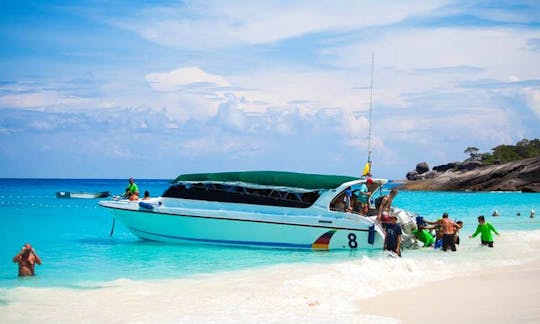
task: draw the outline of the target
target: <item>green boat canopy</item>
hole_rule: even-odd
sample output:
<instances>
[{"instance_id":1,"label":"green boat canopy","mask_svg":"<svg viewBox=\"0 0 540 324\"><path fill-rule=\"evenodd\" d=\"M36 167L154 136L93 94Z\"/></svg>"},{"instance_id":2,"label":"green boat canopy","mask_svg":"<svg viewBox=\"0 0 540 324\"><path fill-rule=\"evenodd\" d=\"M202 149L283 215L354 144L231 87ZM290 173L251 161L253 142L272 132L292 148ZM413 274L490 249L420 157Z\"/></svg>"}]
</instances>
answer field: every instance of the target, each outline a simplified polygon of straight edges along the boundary
<instances>
[{"instance_id":1,"label":"green boat canopy","mask_svg":"<svg viewBox=\"0 0 540 324\"><path fill-rule=\"evenodd\" d=\"M196 182L210 181L227 182L240 182L263 185L276 186L292 187L310 189L330 189L335 188L348 181L358 180L358 178L347 176L331 175L309 174L289 172L271 171L245 171L241 172L205 173L189 174L179 175L172 183L185 181Z\"/></svg>"}]
</instances>

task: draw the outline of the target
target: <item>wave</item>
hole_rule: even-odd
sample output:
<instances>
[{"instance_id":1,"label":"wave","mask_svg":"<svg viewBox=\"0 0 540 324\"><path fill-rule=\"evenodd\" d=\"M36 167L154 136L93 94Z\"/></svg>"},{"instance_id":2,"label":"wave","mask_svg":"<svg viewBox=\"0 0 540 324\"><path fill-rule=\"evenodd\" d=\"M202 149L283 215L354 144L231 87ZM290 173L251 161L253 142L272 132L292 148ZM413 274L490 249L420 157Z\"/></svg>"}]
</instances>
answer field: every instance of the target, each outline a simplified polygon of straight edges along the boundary
<instances>
[{"instance_id":1,"label":"wave","mask_svg":"<svg viewBox=\"0 0 540 324\"><path fill-rule=\"evenodd\" d=\"M471 239L463 237L458 252L440 252L430 248L404 251L403 258L390 258L382 252L375 256L364 256L353 260L323 263L299 263L275 265L261 268L210 274L200 274L181 279L137 280L122 279L99 283L91 282L75 287L23 287L0 289L0 317L6 323L31 320L37 322L50 321L73 322L79 321L136 322L218 322L222 323L248 321L278 322L283 321L317 322L355 319L367 322L376 322L380 320L375 316L358 313L357 301L389 291L426 285L434 281L458 276L478 274L488 268L522 265L540 260L537 253L540 241L540 230L506 232L501 236L495 236L495 248L479 247L479 238Z\"/></svg>"}]
</instances>

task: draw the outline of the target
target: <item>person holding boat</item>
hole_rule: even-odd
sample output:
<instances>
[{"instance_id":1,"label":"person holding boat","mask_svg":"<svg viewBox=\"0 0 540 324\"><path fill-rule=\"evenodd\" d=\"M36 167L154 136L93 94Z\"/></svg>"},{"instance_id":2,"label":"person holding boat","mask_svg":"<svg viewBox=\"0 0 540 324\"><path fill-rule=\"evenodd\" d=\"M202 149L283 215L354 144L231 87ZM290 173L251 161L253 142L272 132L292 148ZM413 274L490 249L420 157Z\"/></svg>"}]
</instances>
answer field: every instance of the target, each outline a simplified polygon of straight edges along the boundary
<instances>
[{"instance_id":1,"label":"person holding boat","mask_svg":"<svg viewBox=\"0 0 540 324\"><path fill-rule=\"evenodd\" d=\"M418 216L416 219L417 223L417 229L412 231L412 234L420 241L424 244L424 247L431 247L435 243L435 239L433 236L426 228L427 223L426 222L422 216Z\"/></svg>"},{"instance_id":2,"label":"person holding boat","mask_svg":"<svg viewBox=\"0 0 540 324\"><path fill-rule=\"evenodd\" d=\"M129 199L130 200L138 200L139 198L139 191L138 187L134 181L133 177L130 177L128 181L128 185L126 188L125 194L124 197Z\"/></svg>"},{"instance_id":3,"label":"person holding boat","mask_svg":"<svg viewBox=\"0 0 540 324\"><path fill-rule=\"evenodd\" d=\"M33 248L28 242L22 247L22 250L18 254L14 256L13 261L14 263L18 263L18 277L29 276L35 276L35 264L41 265L42 261Z\"/></svg>"},{"instance_id":4,"label":"person holding boat","mask_svg":"<svg viewBox=\"0 0 540 324\"><path fill-rule=\"evenodd\" d=\"M396 190L395 188L390 191L389 195L383 197L379 206L378 210L378 214L376 220L382 224L383 228L388 224L391 222L390 215L392 202L395 197L398 193L397 188Z\"/></svg>"},{"instance_id":5,"label":"person holding boat","mask_svg":"<svg viewBox=\"0 0 540 324\"><path fill-rule=\"evenodd\" d=\"M401 226L397 222L397 216L390 216L390 222L387 224L385 229L386 233L384 241L384 245L383 249L390 251L396 254L401 258L401 239L402 233Z\"/></svg>"},{"instance_id":6,"label":"person holding boat","mask_svg":"<svg viewBox=\"0 0 540 324\"><path fill-rule=\"evenodd\" d=\"M446 252L449 247L452 251L456 252L455 236L456 230L460 230L461 226L448 218L448 213L444 212L442 218L435 222L436 225L440 225L442 232L442 251Z\"/></svg>"}]
</instances>

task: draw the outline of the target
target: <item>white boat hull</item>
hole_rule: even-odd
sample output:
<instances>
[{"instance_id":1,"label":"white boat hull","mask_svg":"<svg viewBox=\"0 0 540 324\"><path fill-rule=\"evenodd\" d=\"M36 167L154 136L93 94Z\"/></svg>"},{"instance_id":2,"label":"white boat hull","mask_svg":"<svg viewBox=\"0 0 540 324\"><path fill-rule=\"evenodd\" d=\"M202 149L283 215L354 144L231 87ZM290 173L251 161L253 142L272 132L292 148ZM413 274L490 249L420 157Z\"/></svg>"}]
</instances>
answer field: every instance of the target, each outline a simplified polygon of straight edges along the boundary
<instances>
[{"instance_id":1,"label":"white boat hull","mask_svg":"<svg viewBox=\"0 0 540 324\"><path fill-rule=\"evenodd\" d=\"M109 196L109 192L57 192L56 195L57 198L68 198L87 199L92 199L108 197Z\"/></svg>"},{"instance_id":2,"label":"white boat hull","mask_svg":"<svg viewBox=\"0 0 540 324\"><path fill-rule=\"evenodd\" d=\"M382 249L383 239L380 229L372 224L368 219L351 214L344 218L342 213L321 210L315 207L302 209L294 208L279 208L271 206L258 206L256 211L245 205L209 202L200 202L185 200L179 205L176 200L167 203L167 199L159 198L148 202L116 201L103 201L99 204L112 209L115 218L119 220L133 233L143 239L170 243L203 244L278 248L311 249L323 250L332 249ZM368 243L371 225L372 244Z\"/></svg>"}]
</instances>

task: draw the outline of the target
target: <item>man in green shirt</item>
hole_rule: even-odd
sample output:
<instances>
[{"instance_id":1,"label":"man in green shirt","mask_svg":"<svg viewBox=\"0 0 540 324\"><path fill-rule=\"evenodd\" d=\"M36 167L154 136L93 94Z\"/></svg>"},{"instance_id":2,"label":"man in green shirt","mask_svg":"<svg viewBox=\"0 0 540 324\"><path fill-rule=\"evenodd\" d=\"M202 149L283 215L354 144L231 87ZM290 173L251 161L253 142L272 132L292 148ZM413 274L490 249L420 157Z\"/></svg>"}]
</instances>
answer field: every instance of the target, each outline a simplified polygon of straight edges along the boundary
<instances>
[{"instance_id":1,"label":"man in green shirt","mask_svg":"<svg viewBox=\"0 0 540 324\"><path fill-rule=\"evenodd\" d=\"M139 191L138 186L134 183L134 179L131 177L130 176L128 185L126 188L125 197L129 199L130 200L138 200L139 198Z\"/></svg>"},{"instance_id":2,"label":"man in green shirt","mask_svg":"<svg viewBox=\"0 0 540 324\"><path fill-rule=\"evenodd\" d=\"M425 229L421 226L420 227L419 225L417 230L413 230L412 233L418 240L424 243L424 247L431 247L435 242L435 238Z\"/></svg>"},{"instance_id":3,"label":"man in green shirt","mask_svg":"<svg viewBox=\"0 0 540 324\"><path fill-rule=\"evenodd\" d=\"M482 246L488 246L493 249L493 237L491 232L493 231L495 234L500 235L493 226L493 225L485 221L484 215L483 217L482 215L478 217L478 221L479 223L476 230L469 238L473 238L477 236L479 234L481 234L481 240Z\"/></svg>"}]
</instances>

